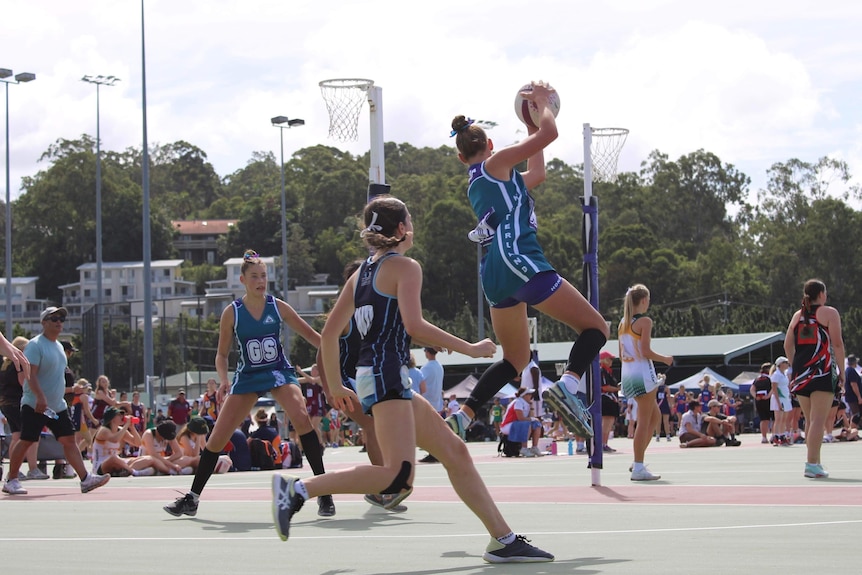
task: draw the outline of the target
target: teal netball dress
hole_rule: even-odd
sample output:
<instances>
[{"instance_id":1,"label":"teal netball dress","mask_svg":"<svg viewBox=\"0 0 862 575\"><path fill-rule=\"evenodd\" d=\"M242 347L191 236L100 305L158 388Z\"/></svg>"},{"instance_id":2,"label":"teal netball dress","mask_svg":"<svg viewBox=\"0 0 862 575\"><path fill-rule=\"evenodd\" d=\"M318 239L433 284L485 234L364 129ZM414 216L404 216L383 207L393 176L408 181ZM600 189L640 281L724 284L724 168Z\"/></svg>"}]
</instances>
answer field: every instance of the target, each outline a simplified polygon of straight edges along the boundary
<instances>
[{"instance_id":1,"label":"teal netball dress","mask_svg":"<svg viewBox=\"0 0 862 575\"><path fill-rule=\"evenodd\" d=\"M231 390L233 394L254 393L262 394L273 388L290 383L298 384L294 369L285 356L281 341L282 320L274 296L267 295L263 312L259 319L251 315L241 298L232 302L234 313L234 335L238 345L239 356Z\"/></svg>"},{"instance_id":2,"label":"teal netball dress","mask_svg":"<svg viewBox=\"0 0 862 575\"><path fill-rule=\"evenodd\" d=\"M482 161L469 167L468 196L479 223L469 237L475 241L479 241L486 248L481 267L482 286L486 297L492 306L511 296L537 274L546 271L553 271L553 267L547 261L536 237L537 222L534 210L534 202L525 185L520 172L512 170L510 180L504 181L495 179L485 171L485 165Z\"/></svg>"}]
</instances>

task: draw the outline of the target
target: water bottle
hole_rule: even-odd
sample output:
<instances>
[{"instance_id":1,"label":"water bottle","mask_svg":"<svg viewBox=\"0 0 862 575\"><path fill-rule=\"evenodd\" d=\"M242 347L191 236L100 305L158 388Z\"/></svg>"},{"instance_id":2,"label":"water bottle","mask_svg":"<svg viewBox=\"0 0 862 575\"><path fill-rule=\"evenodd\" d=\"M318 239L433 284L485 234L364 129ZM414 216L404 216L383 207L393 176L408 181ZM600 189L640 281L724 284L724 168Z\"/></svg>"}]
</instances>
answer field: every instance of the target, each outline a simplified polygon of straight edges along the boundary
<instances>
[{"instance_id":1,"label":"water bottle","mask_svg":"<svg viewBox=\"0 0 862 575\"><path fill-rule=\"evenodd\" d=\"M58 414L50 408L46 407L44 411L43 410L43 415L51 419L58 419Z\"/></svg>"},{"instance_id":2,"label":"water bottle","mask_svg":"<svg viewBox=\"0 0 862 575\"><path fill-rule=\"evenodd\" d=\"M571 440L570 438L568 441L568 448L567 446L568 455L574 455L573 442L572 438Z\"/></svg>"}]
</instances>

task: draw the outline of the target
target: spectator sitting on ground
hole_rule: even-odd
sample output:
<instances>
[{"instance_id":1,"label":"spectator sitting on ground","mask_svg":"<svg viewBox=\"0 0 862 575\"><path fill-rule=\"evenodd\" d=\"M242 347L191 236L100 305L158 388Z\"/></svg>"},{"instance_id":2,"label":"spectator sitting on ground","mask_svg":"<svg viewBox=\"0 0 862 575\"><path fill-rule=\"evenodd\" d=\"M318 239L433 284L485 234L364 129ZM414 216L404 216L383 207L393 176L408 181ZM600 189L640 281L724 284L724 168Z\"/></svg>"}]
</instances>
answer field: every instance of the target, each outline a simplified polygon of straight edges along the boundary
<instances>
[{"instance_id":1,"label":"spectator sitting on ground","mask_svg":"<svg viewBox=\"0 0 862 575\"><path fill-rule=\"evenodd\" d=\"M265 408L259 408L255 414L254 419L257 425L257 429L249 435L251 436L249 437L272 442L279 436L278 429L270 425L270 418Z\"/></svg>"},{"instance_id":2,"label":"spectator sitting on ground","mask_svg":"<svg viewBox=\"0 0 862 575\"><path fill-rule=\"evenodd\" d=\"M177 433L177 426L172 420L166 420L152 429L148 429L142 436L142 453L153 458L154 466L160 473L168 475L190 474L194 471L191 467L183 468L175 461L183 457L182 451L176 439Z\"/></svg>"},{"instance_id":3,"label":"spectator sitting on ground","mask_svg":"<svg viewBox=\"0 0 862 575\"><path fill-rule=\"evenodd\" d=\"M859 431L858 426L860 417L857 415L849 420L849 425L841 430L839 434L835 438L836 441L859 441Z\"/></svg>"},{"instance_id":4,"label":"spectator sitting on ground","mask_svg":"<svg viewBox=\"0 0 862 575\"><path fill-rule=\"evenodd\" d=\"M716 439L716 445L739 446L742 442L736 439L735 434L736 417L724 415L721 411L722 407L722 403L716 399L711 399L708 405L709 411L703 417L703 419L701 431Z\"/></svg>"},{"instance_id":5,"label":"spectator sitting on ground","mask_svg":"<svg viewBox=\"0 0 862 575\"><path fill-rule=\"evenodd\" d=\"M175 462L182 467L190 467L196 470L200 460L200 455L205 445L209 428L205 419L201 417L192 417L177 435L177 441L179 444L184 458Z\"/></svg>"},{"instance_id":6,"label":"spectator sitting on ground","mask_svg":"<svg viewBox=\"0 0 862 575\"><path fill-rule=\"evenodd\" d=\"M542 426L538 419L530 417L530 405L536 390L520 388L516 393L515 399L509 404L501 426L501 433L508 436L509 441L522 443L522 447L520 451L521 455L527 457L536 457L541 456L538 444ZM527 448L527 439L532 439L532 446Z\"/></svg>"},{"instance_id":7,"label":"spectator sitting on ground","mask_svg":"<svg viewBox=\"0 0 862 575\"><path fill-rule=\"evenodd\" d=\"M115 476L143 476L154 475L156 471L155 464L152 457L147 456L126 458L120 457L125 444L138 448L141 444L141 437L134 425L133 419L120 409L110 406L104 410L101 425L95 435L93 443L93 468L96 475L105 473Z\"/></svg>"},{"instance_id":8,"label":"spectator sitting on ground","mask_svg":"<svg viewBox=\"0 0 862 575\"><path fill-rule=\"evenodd\" d=\"M154 421L155 426L157 426L162 423L163 423L168 420L167 416L166 416L161 408L160 408L158 409L157 409Z\"/></svg>"},{"instance_id":9,"label":"spectator sitting on ground","mask_svg":"<svg viewBox=\"0 0 862 575\"><path fill-rule=\"evenodd\" d=\"M681 448L707 447L712 447L716 445L715 438L704 433L701 430L704 418L702 411L703 407L699 399L692 399L688 405L688 410L683 414L680 422L679 437Z\"/></svg>"}]
</instances>

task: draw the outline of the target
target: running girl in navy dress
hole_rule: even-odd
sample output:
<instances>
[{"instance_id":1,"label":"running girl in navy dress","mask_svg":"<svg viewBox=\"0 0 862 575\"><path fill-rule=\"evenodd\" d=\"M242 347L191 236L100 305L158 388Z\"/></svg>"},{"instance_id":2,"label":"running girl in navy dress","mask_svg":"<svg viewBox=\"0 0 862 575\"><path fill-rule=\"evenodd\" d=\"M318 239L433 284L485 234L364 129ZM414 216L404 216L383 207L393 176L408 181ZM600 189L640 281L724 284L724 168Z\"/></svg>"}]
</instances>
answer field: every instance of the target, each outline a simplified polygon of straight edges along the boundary
<instances>
[{"instance_id":1,"label":"running girl in navy dress","mask_svg":"<svg viewBox=\"0 0 862 575\"><path fill-rule=\"evenodd\" d=\"M820 456L822 440L827 429L827 420L832 404L837 382L843 382L845 354L840 315L835 308L826 305L827 293L825 283L816 279L811 279L804 284L802 306L793 316L786 332L784 344L785 353L792 366L792 378L789 391L796 396L801 406L805 420L805 440L807 448L807 459L803 476L811 478L825 478L830 474L822 467Z\"/></svg>"},{"instance_id":2,"label":"running girl in navy dress","mask_svg":"<svg viewBox=\"0 0 862 575\"><path fill-rule=\"evenodd\" d=\"M527 310L528 304L574 329L580 335L571 349L565 374L545 395L545 399L577 437L591 437L593 433L589 415L578 396L580 379L606 341L609 333L604 319L569 282L559 276L546 259L536 237L537 224L531 190L545 180L544 148L556 139L558 134L554 116L547 106L552 89L539 81L521 95L535 103L541 115L537 128L528 127L528 136L517 143L497 151L481 127L463 116L454 117L451 136L455 136L460 160L469 167L468 195L479 224L468 236L485 247L481 268L482 286L489 304L493 329L503 349L503 358L485 371L461 410L447 419L451 428L463 438L467 427L478 409L527 366L531 357ZM514 167L527 161L527 170L521 174Z\"/></svg>"},{"instance_id":3,"label":"running girl in navy dress","mask_svg":"<svg viewBox=\"0 0 862 575\"><path fill-rule=\"evenodd\" d=\"M355 392L357 365L361 343L361 335L352 316L339 339L339 350L340 374L342 385ZM369 461L373 465L383 465L383 460L374 431L373 418L364 412L359 404L350 403L345 413L353 421L364 431L364 444ZM365 500L375 506L399 513L407 510L406 505L392 503L399 494L378 494L372 493L365 495ZM364 260L357 260L344 267L343 278L345 283L362 264ZM322 356L318 350L317 362L320 376L325 390L327 389L328 381L323 364Z\"/></svg>"},{"instance_id":4,"label":"running girl in navy dress","mask_svg":"<svg viewBox=\"0 0 862 575\"><path fill-rule=\"evenodd\" d=\"M268 392L277 400L296 429L305 455L315 475L324 474L321 444L308 416L304 398L293 368L285 356L281 342L282 322L286 323L294 331L315 347L319 347L320 337L288 304L266 293L267 269L256 252L247 249L243 257L240 280L245 287L245 295L229 304L222 313L220 320L216 368L221 383L217 391L218 403L222 404L218 418L202 452L191 490L164 509L173 516L196 515L199 497L216 466L220 453L261 396ZM331 517L336 512L331 497L327 495L318 499L318 515ZM228 381L228 356L235 341L238 347L239 356L233 382Z\"/></svg>"},{"instance_id":5,"label":"running girl in navy dress","mask_svg":"<svg viewBox=\"0 0 862 575\"><path fill-rule=\"evenodd\" d=\"M483 557L488 563L553 561L553 556L529 544L525 538L514 534L504 520L476 469L465 444L453 434L428 401L412 391L407 367L411 338L473 357L491 357L497 348L489 339L471 344L436 327L423 319L421 302L422 270L418 263L403 255L413 246L413 225L404 202L390 196L380 196L371 201L364 210L362 237L374 253L346 283L322 330L321 349L325 374L339 374L339 339L352 316L361 338L356 377L356 393L347 388L334 376L327 380L328 396L336 408L346 411L358 404L364 412L371 414L383 461L382 466L366 465L303 480L294 477L275 475L273 479L273 511L276 529L283 541L288 539L291 519L309 497L338 493L369 493L397 494L395 505L412 491L417 446L422 447L444 464L454 489L483 523L492 537Z\"/></svg>"}]
</instances>

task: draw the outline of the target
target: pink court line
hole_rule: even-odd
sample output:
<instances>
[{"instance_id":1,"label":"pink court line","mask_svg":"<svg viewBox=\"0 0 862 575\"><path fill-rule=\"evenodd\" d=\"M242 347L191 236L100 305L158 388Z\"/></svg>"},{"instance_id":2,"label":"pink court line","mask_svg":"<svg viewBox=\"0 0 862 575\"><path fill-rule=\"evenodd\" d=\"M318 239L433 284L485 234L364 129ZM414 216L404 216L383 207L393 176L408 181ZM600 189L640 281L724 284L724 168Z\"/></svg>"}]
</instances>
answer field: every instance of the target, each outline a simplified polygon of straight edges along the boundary
<instances>
[{"instance_id":1,"label":"pink court line","mask_svg":"<svg viewBox=\"0 0 862 575\"><path fill-rule=\"evenodd\" d=\"M571 504L599 504L603 503L653 505L760 505L792 507L797 506L829 506L862 507L862 493L858 486L844 486L813 483L805 486L723 486L719 489L706 489L702 486L684 485L641 484L593 487L587 486L547 487L531 490L530 503ZM88 494L81 494L76 484L68 486L47 486L32 490L29 495L3 496L3 503L38 500L75 501L140 502L151 501L165 504L177 496L179 489L163 487L150 487L143 485L113 487L109 485ZM247 488L213 487L204 492L202 501L270 501L271 493L267 487ZM416 486L410 500L417 502L456 502L460 500L450 486ZM497 503L524 503L524 486L494 486L488 488ZM336 500L361 501L363 496L352 494L338 494Z\"/></svg>"}]
</instances>

